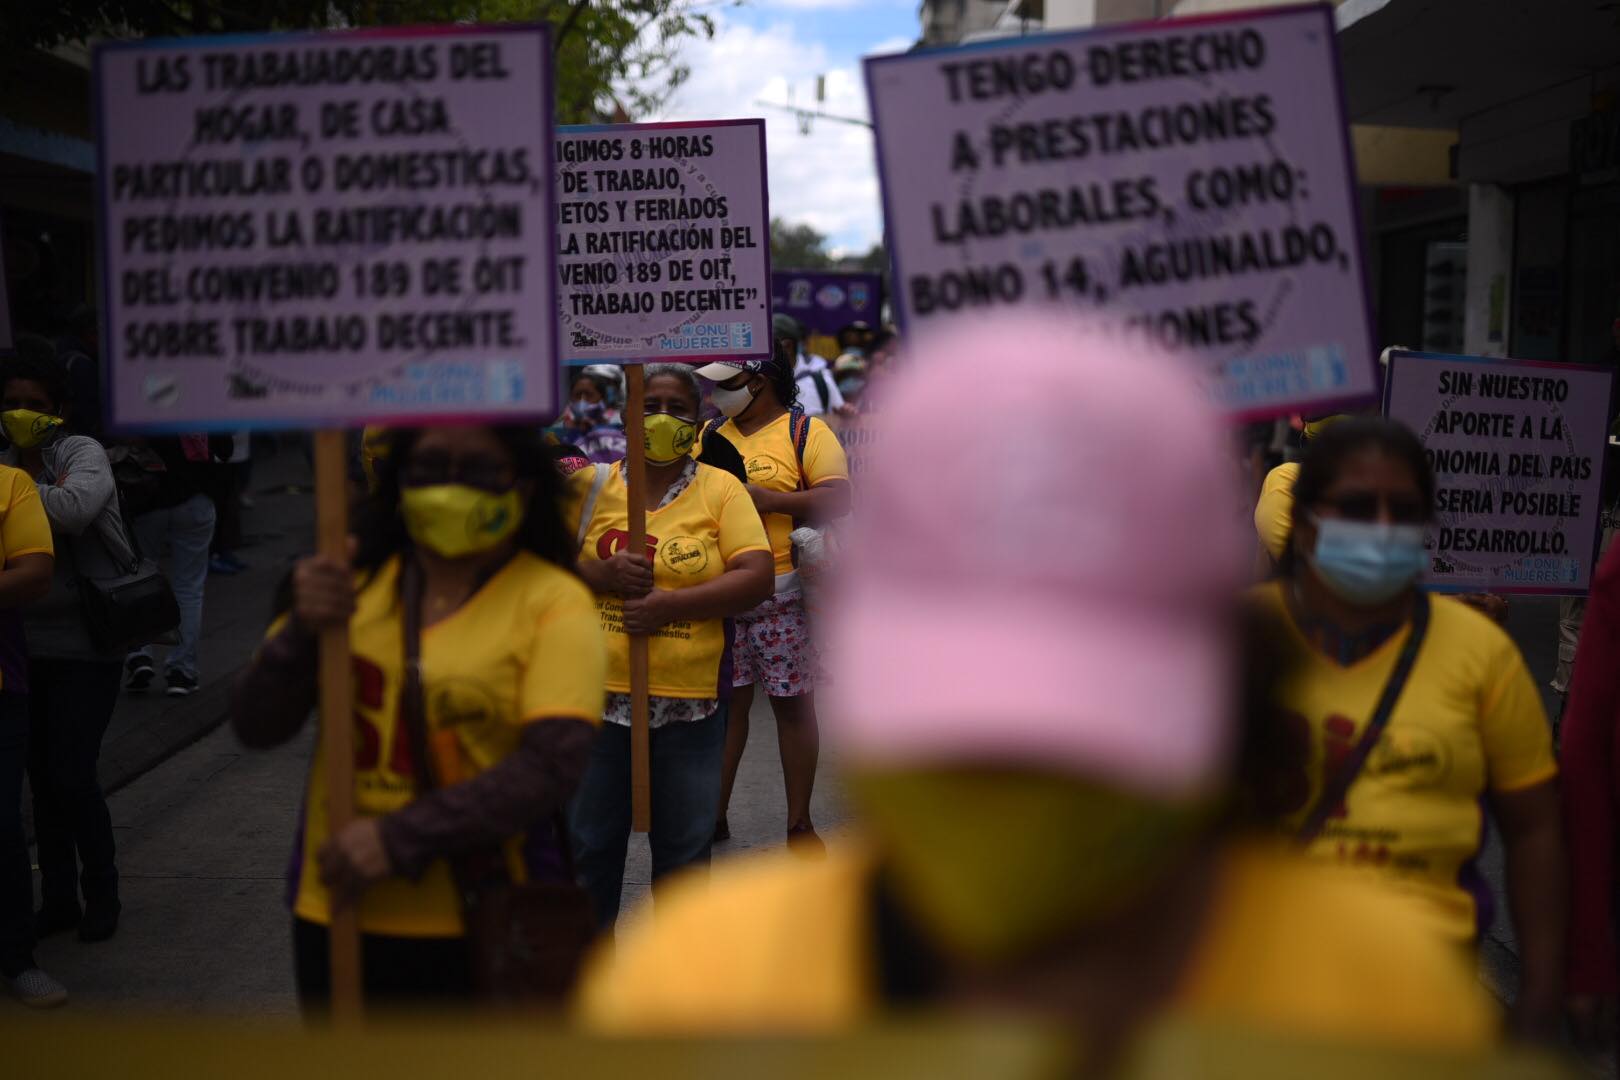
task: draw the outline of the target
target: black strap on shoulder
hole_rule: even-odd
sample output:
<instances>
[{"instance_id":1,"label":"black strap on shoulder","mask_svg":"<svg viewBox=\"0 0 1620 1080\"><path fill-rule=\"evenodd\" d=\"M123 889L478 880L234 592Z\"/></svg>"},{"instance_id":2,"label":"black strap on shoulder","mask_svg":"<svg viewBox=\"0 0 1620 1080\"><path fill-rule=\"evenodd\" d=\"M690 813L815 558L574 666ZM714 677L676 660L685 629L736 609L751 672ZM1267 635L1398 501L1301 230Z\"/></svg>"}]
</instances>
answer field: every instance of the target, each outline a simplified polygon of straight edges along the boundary
<instances>
[{"instance_id":1,"label":"black strap on shoulder","mask_svg":"<svg viewBox=\"0 0 1620 1080\"><path fill-rule=\"evenodd\" d=\"M1340 806L1386 727L1414 666L1428 629L1431 604L1426 593L1418 590L1414 602L1411 630L1390 674L1374 712L1360 739L1325 785L1317 802L1298 829L1295 839L1300 846L1308 845L1318 837L1335 809Z\"/></svg>"},{"instance_id":2,"label":"black strap on shoulder","mask_svg":"<svg viewBox=\"0 0 1620 1080\"><path fill-rule=\"evenodd\" d=\"M814 370L809 373L817 389L823 413L827 411L830 405L830 391L826 377L825 372L820 370Z\"/></svg>"},{"instance_id":3,"label":"black strap on shoulder","mask_svg":"<svg viewBox=\"0 0 1620 1080\"><path fill-rule=\"evenodd\" d=\"M790 407L790 436L795 453L799 476L798 490L807 490L809 486L804 468L804 457L810 429L811 419L798 405Z\"/></svg>"}]
</instances>

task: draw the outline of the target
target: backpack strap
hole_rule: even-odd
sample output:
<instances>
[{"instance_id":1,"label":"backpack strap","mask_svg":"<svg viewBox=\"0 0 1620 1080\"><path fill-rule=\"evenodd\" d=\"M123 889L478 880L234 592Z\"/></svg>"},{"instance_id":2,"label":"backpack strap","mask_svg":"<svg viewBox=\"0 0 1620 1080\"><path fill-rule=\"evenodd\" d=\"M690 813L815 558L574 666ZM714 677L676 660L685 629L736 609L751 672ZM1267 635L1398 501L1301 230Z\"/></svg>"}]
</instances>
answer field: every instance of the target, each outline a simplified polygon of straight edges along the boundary
<instances>
[{"instance_id":1,"label":"backpack strap","mask_svg":"<svg viewBox=\"0 0 1620 1080\"><path fill-rule=\"evenodd\" d=\"M823 413L827 412L830 404L830 392L824 370L814 370L809 373L817 390Z\"/></svg>"},{"instance_id":2,"label":"backpack strap","mask_svg":"<svg viewBox=\"0 0 1620 1080\"><path fill-rule=\"evenodd\" d=\"M795 453L799 476L798 490L808 490L809 486L804 467L804 455L809 435L811 419L799 406L795 405L790 410L790 434Z\"/></svg>"},{"instance_id":3,"label":"backpack strap","mask_svg":"<svg viewBox=\"0 0 1620 1080\"><path fill-rule=\"evenodd\" d=\"M594 513L594 509L603 488L614 466L604 463L596 463L594 467L595 473L591 487L582 505L576 545L576 552L583 547Z\"/></svg>"}]
</instances>

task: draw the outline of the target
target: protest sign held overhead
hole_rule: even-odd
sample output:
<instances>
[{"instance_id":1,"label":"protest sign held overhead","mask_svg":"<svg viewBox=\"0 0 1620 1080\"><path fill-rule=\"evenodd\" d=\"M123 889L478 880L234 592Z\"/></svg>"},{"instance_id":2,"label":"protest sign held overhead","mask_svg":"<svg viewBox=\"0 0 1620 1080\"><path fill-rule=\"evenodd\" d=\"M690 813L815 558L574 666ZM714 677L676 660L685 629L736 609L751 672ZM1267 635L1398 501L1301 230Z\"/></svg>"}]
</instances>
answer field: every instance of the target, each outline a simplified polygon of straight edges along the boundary
<instances>
[{"instance_id":1,"label":"protest sign held overhead","mask_svg":"<svg viewBox=\"0 0 1620 1080\"><path fill-rule=\"evenodd\" d=\"M1425 542L1431 556L1424 580L1435 587L1480 591L1543 593L1585 593L1590 586L1601 513L1600 496L1612 372L1592 366L1397 352L1391 354L1385 390L1385 413L1419 433L1436 480L1436 519Z\"/></svg>"},{"instance_id":2,"label":"protest sign held overhead","mask_svg":"<svg viewBox=\"0 0 1620 1080\"><path fill-rule=\"evenodd\" d=\"M564 361L756 358L770 355L769 227L763 120L564 127L557 132L558 220L558 317Z\"/></svg>"},{"instance_id":3,"label":"protest sign held overhead","mask_svg":"<svg viewBox=\"0 0 1620 1080\"><path fill-rule=\"evenodd\" d=\"M435 29L107 43L96 49L94 64L106 349L114 423L140 429L292 423L305 426L551 413L557 405L550 124L552 85L548 32L542 27L444 27Z\"/></svg>"},{"instance_id":4,"label":"protest sign held overhead","mask_svg":"<svg viewBox=\"0 0 1620 1080\"><path fill-rule=\"evenodd\" d=\"M894 306L909 328L1015 306L1057 304L1080 308L1180 355L1196 367L1212 400L1232 414L1255 417L1372 398L1377 390L1354 200L1354 177L1340 99L1332 10L1324 6L1227 17L1179 20L871 58L865 61L890 243L896 269Z\"/></svg>"}]
</instances>

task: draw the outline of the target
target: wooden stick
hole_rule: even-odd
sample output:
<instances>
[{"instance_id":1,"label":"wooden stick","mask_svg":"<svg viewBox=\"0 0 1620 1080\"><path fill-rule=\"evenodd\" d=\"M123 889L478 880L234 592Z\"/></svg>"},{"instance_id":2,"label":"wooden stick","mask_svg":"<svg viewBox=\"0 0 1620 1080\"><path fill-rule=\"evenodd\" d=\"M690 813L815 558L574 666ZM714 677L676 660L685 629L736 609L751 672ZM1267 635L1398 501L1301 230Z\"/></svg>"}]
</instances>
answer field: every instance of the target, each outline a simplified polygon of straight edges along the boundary
<instances>
[{"instance_id":1,"label":"wooden stick","mask_svg":"<svg viewBox=\"0 0 1620 1080\"><path fill-rule=\"evenodd\" d=\"M352 673L348 628L343 626L322 632L319 643L319 713L326 784L328 835L333 835L354 818L354 755ZM348 501L347 439L343 430L323 430L314 434L317 526L317 552L327 557L347 561ZM359 931L356 907L333 897L330 911L329 944L332 1019L338 1025L352 1025L361 1018L362 1004Z\"/></svg>"},{"instance_id":2,"label":"wooden stick","mask_svg":"<svg viewBox=\"0 0 1620 1080\"><path fill-rule=\"evenodd\" d=\"M628 656L632 703L631 750L632 829L636 832L650 832L650 718L648 652L649 641L645 635L635 634L628 638ZM628 551L639 554L646 550L646 490L644 407L644 373L641 364L626 365L626 403L624 416L626 425L627 451Z\"/></svg>"}]
</instances>

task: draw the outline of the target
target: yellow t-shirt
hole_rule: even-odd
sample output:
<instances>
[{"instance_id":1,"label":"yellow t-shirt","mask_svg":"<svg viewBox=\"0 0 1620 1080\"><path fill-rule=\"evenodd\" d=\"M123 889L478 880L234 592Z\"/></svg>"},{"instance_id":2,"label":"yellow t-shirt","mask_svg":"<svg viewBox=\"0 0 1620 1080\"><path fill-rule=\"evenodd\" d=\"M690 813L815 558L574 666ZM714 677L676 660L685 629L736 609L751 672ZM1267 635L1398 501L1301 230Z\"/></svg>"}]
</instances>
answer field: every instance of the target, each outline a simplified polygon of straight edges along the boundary
<instances>
[{"instance_id":1,"label":"yellow t-shirt","mask_svg":"<svg viewBox=\"0 0 1620 1080\"><path fill-rule=\"evenodd\" d=\"M1314 857L1374 869L1416 899L1432 925L1446 938L1465 944L1478 934L1489 911L1489 892L1473 864L1483 843L1483 795L1527 788L1551 780L1557 773L1549 727L1537 689L1513 641L1490 619L1454 599L1431 595L1430 627L1391 719L1346 797L1308 851ZM1354 747L1368 723L1410 630L1402 630L1361 661L1343 668L1308 643L1286 611L1281 581L1258 587L1256 596L1289 626L1298 661L1281 689L1282 703L1298 726L1309 757L1300 761L1293 812L1285 827L1295 830L1316 801L1329 769Z\"/></svg>"},{"instance_id":2,"label":"yellow t-shirt","mask_svg":"<svg viewBox=\"0 0 1620 1080\"><path fill-rule=\"evenodd\" d=\"M598 722L602 711L605 652L591 592L572 574L530 553L521 551L454 613L422 630L421 668L429 734L440 776L448 783L469 778L497 764L516 749L525 723L565 717ZM350 628L354 672L355 798L357 816L377 817L404 808L417 794L409 738L398 719L403 675L403 630L397 586L399 559L386 563L360 591ZM393 877L371 887L360 900L359 919L363 932L420 937L459 936L464 929L447 862L438 861L417 882ZM294 911L299 917L323 924L329 921L329 898L319 876L316 854L327 839L324 748L316 751L306 796L301 865ZM507 845L512 872L521 881L525 872L519 836Z\"/></svg>"},{"instance_id":3,"label":"yellow t-shirt","mask_svg":"<svg viewBox=\"0 0 1620 1080\"><path fill-rule=\"evenodd\" d=\"M1292 462L1279 465L1268 473L1264 480L1254 513L1254 522L1260 541L1273 560L1280 560L1289 542L1292 527L1293 489L1299 475L1300 465Z\"/></svg>"},{"instance_id":4,"label":"yellow t-shirt","mask_svg":"<svg viewBox=\"0 0 1620 1080\"><path fill-rule=\"evenodd\" d=\"M716 870L711 881L677 882L659 897L655 913L645 906L618 932L616 948L593 956L576 1006L579 1018L589 1029L613 1035L829 1034L866 1022L880 1010L871 922L874 862L863 850L835 847L825 861L806 861L785 853L742 860ZM1167 1009L1182 1017L1311 1035L1469 1050L1490 1046L1495 1026L1491 1006L1455 951L1420 926L1409 905L1351 874L1259 847L1234 847L1226 854L1209 920Z\"/></svg>"},{"instance_id":5,"label":"yellow t-shirt","mask_svg":"<svg viewBox=\"0 0 1620 1080\"><path fill-rule=\"evenodd\" d=\"M647 542L657 589L673 590L701 584L721 576L729 562L742 553L771 550L760 517L743 485L728 472L699 463L690 484L669 504L646 513ZM659 697L711 699L719 695L719 671L727 643L724 619L672 622L651 636L649 644L650 693ZM628 543L628 493L621 468L614 466L598 495L579 559L605 561ZM618 596L597 596L601 625L608 646L607 690L629 694L628 639L623 627L623 603ZM580 469L568 477L564 516L571 534L577 535L583 500L595 481L594 469Z\"/></svg>"},{"instance_id":6,"label":"yellow t-shirt","mask_svg":"<svg viewBox=\"0 0 1620 1080\"><path fill-rule=\"evenodd\" d=\"M792 492L800 489L800 469L790 430L790 414L785 413L750 436L743 436L733 420L727 419L717 431L734 445L743 459L749 483L774 491ZM819 417L810 417L803 458L804 488L812 488L831 481L848 480L849 470L845 453L835 434ZM775 562L775 574L781 575L793 572L791 535L794 521L788 514L765 514L765 522ZM701 450L701 439L693 454Z\"/></svg>"},{"instance_id":7,"label":"yellow t-shirt","mask_svg":"<svg viewBox=\"0 0 1620 1080\"><path fill-rule=\"evenodd\" d=\"M0 465L0 566L10 559L33 554L55 555L52 534L35 481L24 471L13 467ZM26 688L26 652L21 611L0 611L0 687L20 689Z\"/></svg>"}]
</instances>

